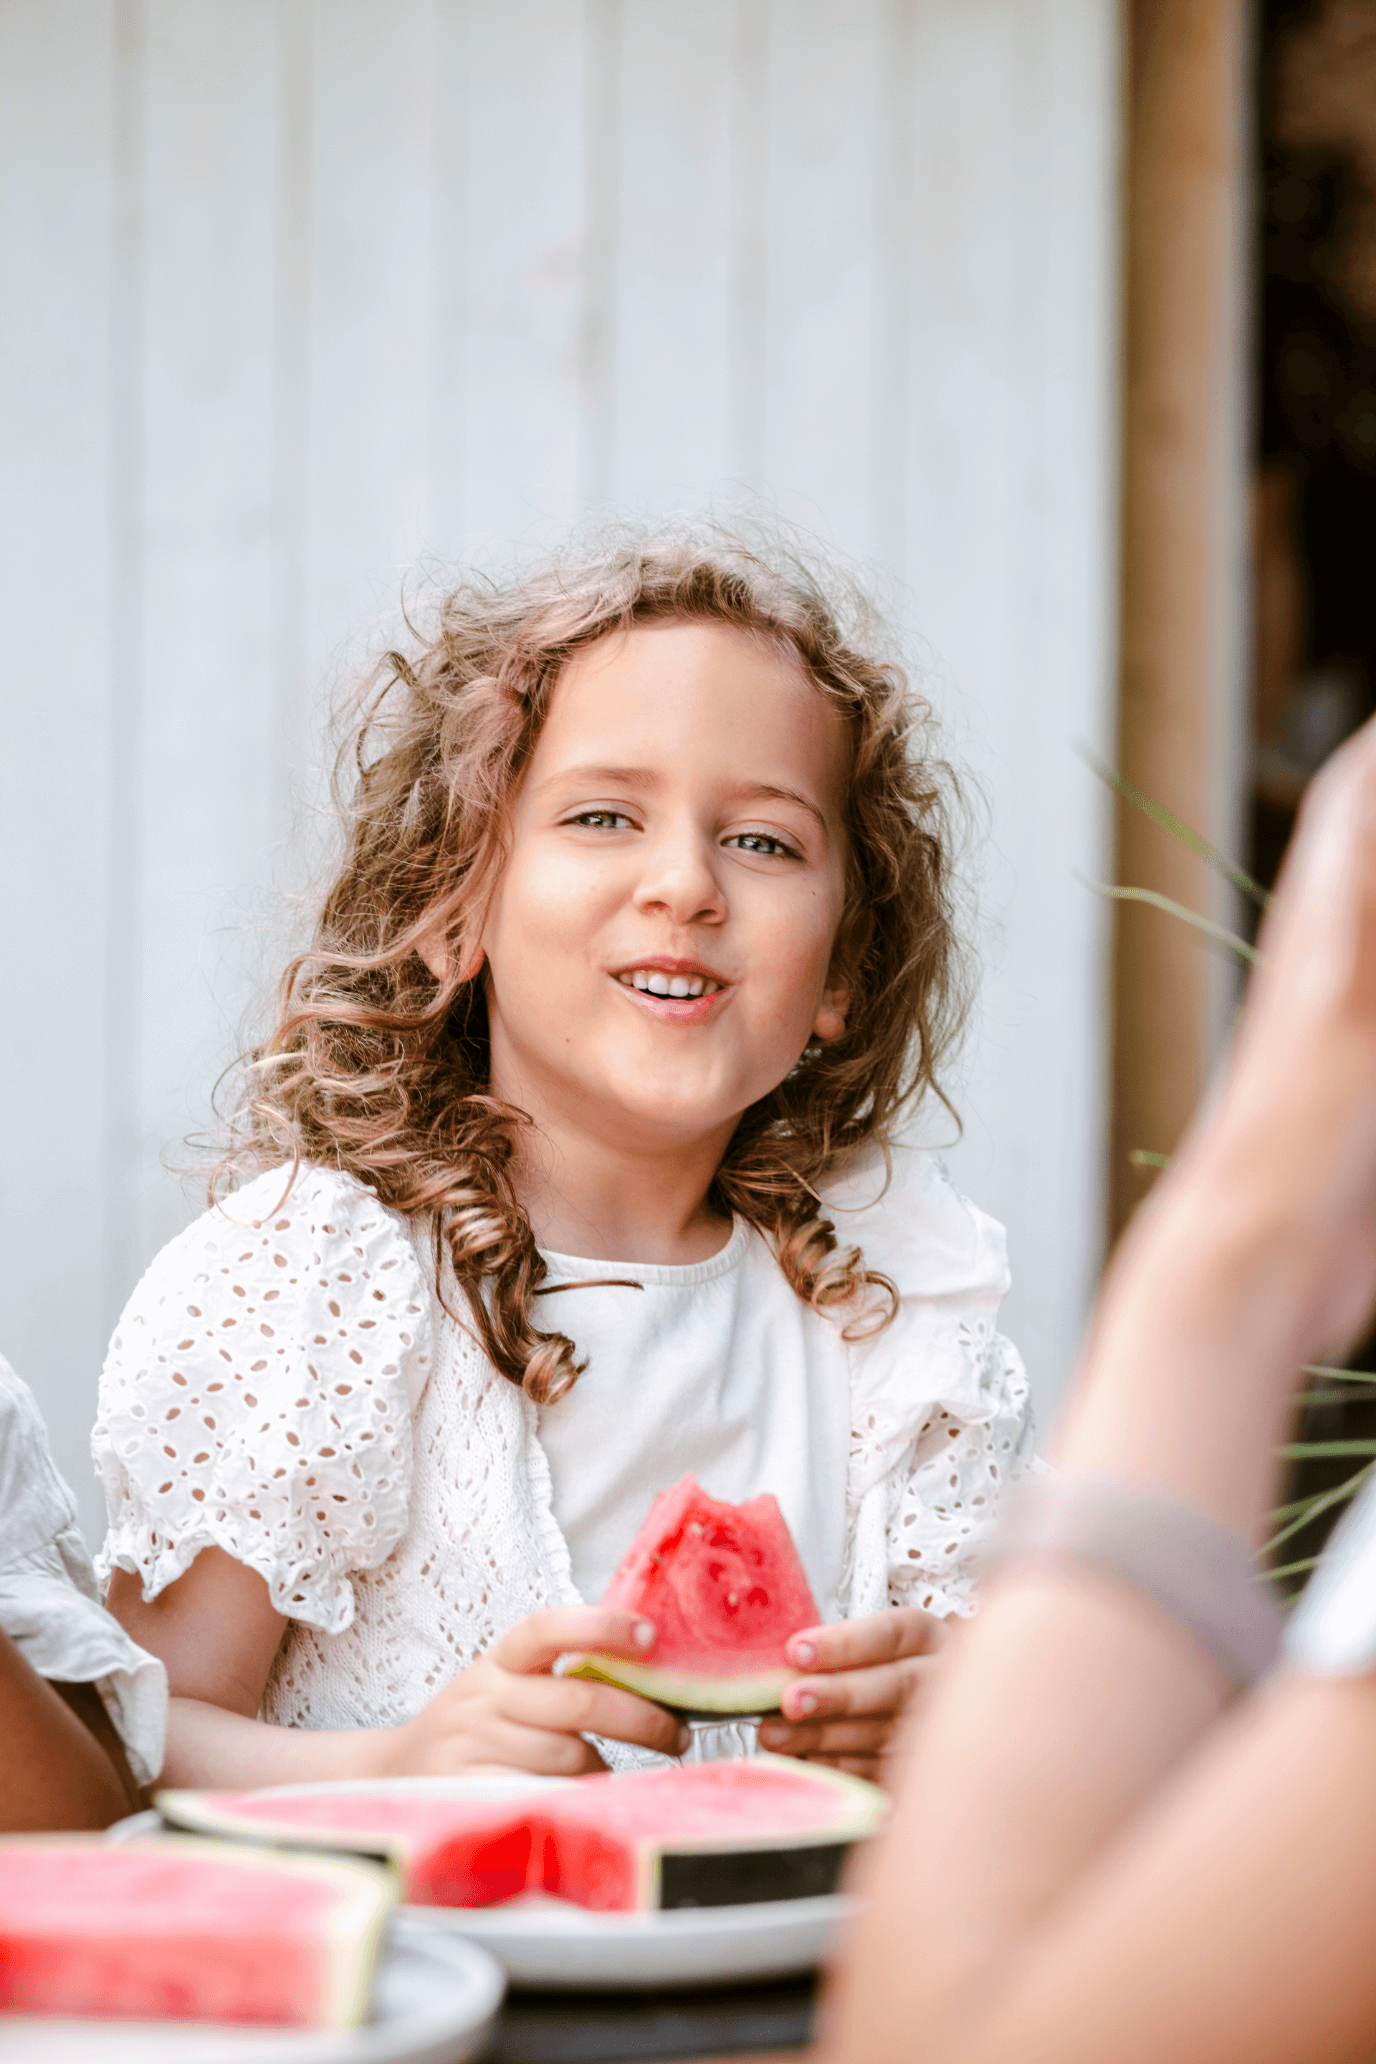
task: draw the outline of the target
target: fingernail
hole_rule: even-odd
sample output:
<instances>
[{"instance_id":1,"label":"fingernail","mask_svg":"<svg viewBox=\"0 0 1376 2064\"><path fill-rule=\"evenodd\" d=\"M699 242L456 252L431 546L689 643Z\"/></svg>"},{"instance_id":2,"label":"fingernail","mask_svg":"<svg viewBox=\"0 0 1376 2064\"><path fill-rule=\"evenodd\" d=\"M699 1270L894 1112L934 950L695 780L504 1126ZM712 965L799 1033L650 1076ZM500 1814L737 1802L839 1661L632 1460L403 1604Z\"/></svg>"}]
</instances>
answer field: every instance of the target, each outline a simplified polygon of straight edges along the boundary
<instances>
[{"instance_id":1,"label":"fingernail","mask_svg":"<svg viewBox=\"0 0 1376 2064\"><path fill-rule=\"evenodd\" d=\"M679 1756L686 1754L692 1743L692 1731L686 1726L682 1726L679 1731L675 1753Z\"/></svg>"},{"instance_id":2,"label":"fingernail","mask_svg":"<svg viewBox=\"0 0 1376 2064\"><path fill-rule=\"evenodd\" d=\"M808 1641L796 1641L792 1647L792 1653L795 1663L801 1667L809 1667L816 1661L816 1654L815 1645Z\"/></svg>"},{"instance_id":3,"label":"fingernail","mask_svg":"<svg viewBox=\"0 0 1376 2064\"><path fill-rule=\"evenodd\" d=\"M809 1715L817 1710L818 1700L816 1696L808 1692L803 1692L796 1695L789 1700L789 1711L796 1716Z\"/></svg>"},{"instance_id":4,"label":"fingernail","mask_svg":"<svg viewBox=\"0 0 1376 2064\"><path fill-rule=\"evenodd\" d=\"M654 1643L656 1631L653 1623L648 1620L641 1619L635 1623L632 1630L632 1638L636 1646L646 1650Z\"/></svg>"},{"instance_id":5,"label":"fingernail","mask_svg":"<svg viewBox=\"0 0 1376 2064\"><path fill-rule=\"evenodd\" d=\"M759 1740L765 1744L772 1744L786 1740L788 1736L788 1729L774 1722L765 1722L759 1730Z\"/></svg>"}]
</instances>

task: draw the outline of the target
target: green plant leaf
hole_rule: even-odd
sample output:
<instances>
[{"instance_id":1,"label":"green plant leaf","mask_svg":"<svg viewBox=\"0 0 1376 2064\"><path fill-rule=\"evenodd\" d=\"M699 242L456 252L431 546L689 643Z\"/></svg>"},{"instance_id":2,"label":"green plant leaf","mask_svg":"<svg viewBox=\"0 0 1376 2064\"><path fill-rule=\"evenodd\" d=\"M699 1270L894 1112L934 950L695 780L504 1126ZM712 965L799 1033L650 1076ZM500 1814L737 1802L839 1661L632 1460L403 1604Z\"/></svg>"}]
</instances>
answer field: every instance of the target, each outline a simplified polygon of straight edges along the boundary
<instances>
[{"instance_id":1,"label":"green plant leaf","mask_svg":"<svg viewBox=\"0 0 1376 2064\"><path fill-rule=\"evenodd\" d=\"M1361 1455L1376 1456L1376 1439L1360 1439L1287 1443L1277 1451L1284 1459L1319 1459Z\"/></svg>"},{"instance_id":2,"label":"green plant leaf","mask_svg":"<svg viewBox=\"0 0 1376 2064\"><path fill-rule=\"evenodd\" d=\"M1258 1557L1268 1554L1326 1511L1350 1498L1371 1474L1376 1463L1370 1463L1345 1482L1326 1491L1297 1500L1291 1505L1274 1511L1270 1516L1273 1521L1284 1518L1291 1520L1257 1550Z\"/></svg>"},{"instance_id":3,"label":"green plant leaf","mask_svg":"<svg viewBox=\"0 0 1376 2064\"><path fill-rule=\"evenodd\" d=\"M1168 897L1152 890L1101 884L1081 875L1077 878L1090 890L1114 900L1143 903L1162 910L1176 917L1251 963L1259 964L1263 957L1247 942L1231 931Z\"/></svg>"},{"instance_id":4,"label":"green plant leaf","mask_svg":"<svg viewBox=\"0 0 1376 2064\"><path fill-rule=\"evenodd\" d=\"M1131 1149L1128 1155L1129 1163L1134 1166L1161 1169L1167 1169L1171 1164L1171 1156L1149 1150L1139 1149Z\"/></svg>"},{"instance_id":5,"label":"green plant leaf","mask_svg":"<svg viewBox=\"0 0 1376 2064\"><path fill-rule=\"evenodd\" d=\"M1270 908L1273 896L1237 864L1232 862L1194 829L1125 776L1103 763L1087 746L1078 747L1082 757L1099 778L1166 832L1181 845L1201 858L1231 884L1263 909Z\"/></svg>"},{"instance_id":6,"label":"green plant leaf","mask_svg":"<svg viewBox=\"0 0 1376 2064\"><path fill-rule=\"evenodd\" d=\"M1318 1365L1304 1365L1300 1373L1311 1376L1355 1383L1376 1384L1376 1373Z\"/></svg>"}]
</instances>

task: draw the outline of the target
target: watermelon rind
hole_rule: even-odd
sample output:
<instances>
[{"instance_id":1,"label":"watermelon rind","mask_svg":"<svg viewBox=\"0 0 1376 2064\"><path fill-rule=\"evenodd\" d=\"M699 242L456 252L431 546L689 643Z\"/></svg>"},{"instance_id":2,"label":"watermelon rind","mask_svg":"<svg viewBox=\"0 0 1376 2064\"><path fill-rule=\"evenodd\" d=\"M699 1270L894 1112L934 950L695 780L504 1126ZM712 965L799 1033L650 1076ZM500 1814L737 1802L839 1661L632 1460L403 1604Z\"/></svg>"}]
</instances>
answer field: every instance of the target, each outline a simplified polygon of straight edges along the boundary
<instances>
[{"instance_id":1,"label":"watermelon rind","mask_svg":"<svg viewBox=\"0 0 1376 2064\"><path fill-rule=\"evenodd\" d=\"M785 1688L800 1674L790 1669L775 1669L747 1675L716 1676L686 1672L596 1652L588 1654L568 1673L621 1686L666 1707L683 1713L762 1714L778 1711Z\"/></svg>"},{"instance_id":2,"label":"watermelon rind","mask_svg":"<svg viewBox=\"0 0 1376 2064\"><path fill-rule=\"evenodd\" d=\"M363 1859L279 1853L190 1835L154 1835L130 1839L113 1852L101 1835L57 1834L0 1837L0 1873L6 1849L53 1847L89 1854L180 1853L200 1864L209 1857L242 1868L268 1869L332 1884L340 1895L326 1918L323 1994L318 2004L315 2025L324 2029L345 2030L357 2027L369 2011L375 1968L387 1921L398 1900L395 1875Z\"/></svg>"}]
</instances>

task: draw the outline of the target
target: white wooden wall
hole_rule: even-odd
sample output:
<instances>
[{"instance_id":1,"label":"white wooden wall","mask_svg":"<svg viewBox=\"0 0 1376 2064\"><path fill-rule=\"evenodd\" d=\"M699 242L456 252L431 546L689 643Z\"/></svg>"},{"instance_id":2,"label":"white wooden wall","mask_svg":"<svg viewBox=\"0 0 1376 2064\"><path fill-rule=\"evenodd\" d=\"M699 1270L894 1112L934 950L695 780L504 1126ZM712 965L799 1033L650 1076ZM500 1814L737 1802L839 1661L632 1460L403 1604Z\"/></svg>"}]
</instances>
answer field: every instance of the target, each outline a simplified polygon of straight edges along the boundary
<instances>
[{"instance_id":1,"label":"white wooden wall","mask_svg":"<svg viewBox=\"0 0 1376 2064\"><path fill-rule=\"evenodd\" d=\"M1008 1316L1048 1401L1067 1371L1099 1253L1105 1033L1105 921L1073 870L1103 876L1107 818L1071 742L1106 743L1111 717L1116 415L1117 40L1112 0L0 0L0 549L4 682L0 815L5 891L0 1346L37 1389L90 1526L97 1521L84 1445L105 1337L140 1269L197 1205L159 1159L201 1123L255 981L280 951L273 891L299 875L292 795L309 795L315 716L346 643L365 644L417 560L497 559L550 542L586 512L696 510L746 490L877 569L993 806L984 1005L958 1173L1009 1224L1018 1283Z\"/></svg>"}]
</instances>

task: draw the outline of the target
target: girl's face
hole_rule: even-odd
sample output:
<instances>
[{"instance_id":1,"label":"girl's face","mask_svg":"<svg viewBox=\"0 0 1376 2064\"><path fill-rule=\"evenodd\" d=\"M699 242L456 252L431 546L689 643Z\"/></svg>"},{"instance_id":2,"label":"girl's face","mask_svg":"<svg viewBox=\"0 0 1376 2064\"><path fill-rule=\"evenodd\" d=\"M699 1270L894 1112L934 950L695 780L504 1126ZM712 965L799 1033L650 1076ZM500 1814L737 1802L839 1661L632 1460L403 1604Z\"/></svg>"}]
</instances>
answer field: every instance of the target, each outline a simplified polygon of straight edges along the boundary
<instances>
[{"instance_id":1,"label":"girl's face","mask_svg":"<svg viewBox=\"0 0 1376 2064\"><path fill-rule=\"evenodd\" d=\"M833 1039L843 1029L846 989L832 963L845 892L844 804L850 752L842 718L796 666L766 643L728 626L678 621L609 635L567 663L510 815L510 853L480 942L487 961L493 1094L634 1152L729 1132L740 1114L784 1079L812 1035Z\"/></svg>"}]
</instances>

